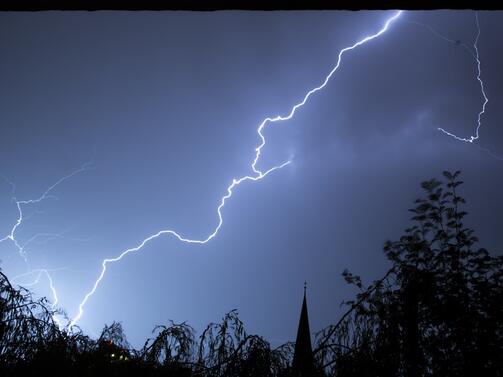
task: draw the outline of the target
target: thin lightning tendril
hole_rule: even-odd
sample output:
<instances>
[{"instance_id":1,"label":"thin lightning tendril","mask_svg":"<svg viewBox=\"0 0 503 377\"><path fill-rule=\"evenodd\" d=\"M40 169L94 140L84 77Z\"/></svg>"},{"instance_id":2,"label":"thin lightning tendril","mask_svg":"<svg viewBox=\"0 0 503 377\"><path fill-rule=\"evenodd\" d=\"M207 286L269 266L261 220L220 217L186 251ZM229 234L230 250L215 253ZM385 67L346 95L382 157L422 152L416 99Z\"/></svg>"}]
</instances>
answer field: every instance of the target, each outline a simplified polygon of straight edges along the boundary
<instances>
[{"instance_id":1,"label":"thin lightning tendril","mask_svg":"<svg viewBox=\"0 0 503 377\"><path fill-rule=\"evenodd\" d=\"M89 169L90 163L86 163L81 166L81 168L61 178L46 190L42 195L35 199L23 200L17 200L15 196L12 199L16 206L18 211L18 217L9 234L1 239L0 238L0 243L10 240L18 250L19 255L23 258L25 262L28 262L25 247L28 243L32 242L34 238L40 237L42 235L48 235L40 233L34 236L23 245L19 243L15 236L16 231L21 225L25 217L24 218L22 207L28 205L39 203L46 199L52 198L53 199L57 199L54 195L50 195L50 192L63 182L76 175ZM58 235L50 235L54 237Z\"/></svg>"},{"instance_id":2,"label":"thin lightning tendril","mask_svg":"<svg viewBox=\"0 0 503 377\"><path fill-rule=\"evenodd\" d=\"M478 52L478 40L481 32L478 17L478 12L475 13L477 29L477 35L474 44L475 53L467 44L461 41L452 39L442 34L429 25L427 24L415 21L405 21L405 22L418 25L427 29L440 38L450 43L462 46L477 63L477 79L479 82L484 99L481 111L479 112L477 120L477 126L475 136L471 136L470 138L463 138L449 132L442 128L438 128L438 130L451 137L459 141L470 143L497 160L503 161L503 157L493 153L490 149L483 147L479 144L473 142L479 139L479 132L481 125L481 117L485 112L486 104L489 102L485 92L484 84L481 78L481 63Z\"/></svg>"},{"instance_id":3,"label":"thin lightning tendril","mask_svg":"<svg viewBox=\"0 0 503 377\"><path fill-rule=\"evenodd\" d=\"M62 234L40 233L34 235L22 244L16 237L16 231L28 217L24 216L23 210L23 206L36 204L50 198L57 199L55 196L50 194L58 185L78 174L90 169L90 163L85 163L80 168L61 178L52 185L36 199L22 200L17 200L16 197L12 197L12 200L15 204L18 211L18 217L9 234L0 239L0 243L7 241L11 241L24 261L29 270L28 272L14 277L13 281L26 276L32 276L36 274L35 280L31 283L25 284L25 286L31 286L39 283L42 275L46 275L53 298L51 304L51 309L55 309L58 302L58 294L49 270L45 269L31 269L26 248L32 242L41 237L49 237L45 242L55 238L61 238ZM4 178L12 187L13 196L15 192L15 184L8 179ZM63 326L54 314L53 318L60 328ZM51 270L56 271L61 269Z\"/></svg>"},{"instance_id":4,"label":"thin lightning tendril","mask_svg":"<svg viewBox=\"0 0 503 377\"><path fill-rule=\"evenodd\" d=\"M475 50L475 57L477 64L477 77L484 100L481 111L478 113L477 122L477 126L475 131L475 135L473 135L467 138L460 137L452 133L447 131L443 128L440 127L437 129L447 135L452 137L459 141L471 143L479 139L479 131L482 125L481 120L482 115L485 113L485 109L488 102L489 101L485 91L484 84L481 78L481 63L479 55L478 46L478 42L480 35L481 31L478 17L478 13L475 13L476 22L477 30L477 34L473 46ZM434 33L441 36L444 39L451 42L455 42L447 38L442 36L437 32ZM467 48L471 52L466 45L463 44L465 48Z\"/></svg>"},{"instance_id":5,"label":"thin lightning tendril","mask_svg":"<svg viewBox=\"0 0 503 377\"><path fill-rule=\"evenodd\" d=\"M406 21L403 21L407 23L418 25L427 29L432 33L434 34L445 41L446 41L453 44L458 44L464 47L469 54L476 60L476 56L467 44L461 41L452 39L442 34L429 25L421 22L413 21L408 21L410 20Z\"/></svg>"},{"instance_id":6,"label":"thin lightning tendril","mask_svg":"<svg viewBox=\"0 0 503 377\"><path fill-rule=\"evenodd\" d=\"M227 193L221 198L219 206L217 208L218 222L216 227L213 232L203 239L189 239L172 230L162 230L146 238L137 246L126 250L114 258L107 258L102 261L102 267L100 275L94 283L91 290L85 295L79 306L78 313L71 322L69 326L70 328L78 322L84 313L84 306L97 289L105 274L107 269L107 264L117 262L130 253L139 251L150 241L163 235L172 235L181 242L199 244L205 244L217 235L223 223L222 210L225 205L227 199L231 198L233 193L233 189L246 181L257 181L265 178L268 174L280 169L291 163L291 159L280 165L272 167L264 172L256 167L261 157L261 151L266 144L266 140L263 131L268 124L282 121L286 121L292 118L297 110L305 104L311 95L324 88L332 76L338 69L341 63L343 55L348 51L352 50L380 36L387 31L391 23L393 22L401 15L402 11L397 11L394 15L387 20L382 28L377 32L362 39L350 46L340 50L336 64L330 72L325 78L322 84L312 89L304 96L303 100L292 107L288 115L284 116L268 117L261 122L257 129L260 140L260 144L255 149L255 157L250 167L254 174L233 179L231 184L227 188Z\"/></svg>"},{"instance_id":7,"label":"thin lightning tendril","mask_svg":"<svg viewBox=\"0 0 503 377\"><path fill-rule=\"evenodd\" d=\"M53 300L51 302L51 310L55 310L59 300L56 288L52 277L49 271L53 272L63 270L67 268L49 269L34 269L26 273L15 276L11 279L14 282L24 277L36 275L34 280L28 283L24 283L23 286L26 287L35 286L33 285L39 284L42 275L45 275L49 284L50 289L52 293ZM60 329L64 327L59 319L55 313L52 317Z\"/></svg>"},{"instance_id":8,"label":"thin lightning tendril","mask_svg":"<svg viewBox=\"0 0 503 377\"><path fill-rule=\"evenodd\" d=\"M51 303L51 309L55 308L59 301L58 296L52 277L48 269L33 269L33 270L13 277L12 280L14 282L19 280L25 277L35 275L35 279L28 283L24 283L23 286L26 287L33 286L40 283L40 279L42 275L45 275L49 283L50 288L52 293L53 299ZM63 267L58 269L51 269L50 271L53 272L65 269Z\"/></svg>"}]
</instances>

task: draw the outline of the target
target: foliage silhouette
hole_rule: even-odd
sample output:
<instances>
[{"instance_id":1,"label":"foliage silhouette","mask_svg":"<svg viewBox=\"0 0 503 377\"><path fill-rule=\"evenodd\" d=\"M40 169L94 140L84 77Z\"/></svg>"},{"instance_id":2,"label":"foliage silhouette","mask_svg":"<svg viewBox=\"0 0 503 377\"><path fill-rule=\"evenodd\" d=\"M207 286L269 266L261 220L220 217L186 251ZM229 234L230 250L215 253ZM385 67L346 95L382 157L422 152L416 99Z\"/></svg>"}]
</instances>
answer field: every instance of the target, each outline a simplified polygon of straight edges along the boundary
<instances>
[{"instance_id":1,"label":"foliage silhouette","mask_svg":"<svg viewBox=\"0 0 503 377\"><path fill-rule=\"evenodd\" d=\"M317 333L313 352L319 375L338 377L367 376L405 377L434 376L503 376L503 257L490 255L485 249L476 248L477 238L463 223L466 213L461 208L465 201L458 193L459 173L444 172L444 184L434 179L421 183L426 197L416 200L412 213L412 225L398 241L386 241L384 252L391 265L382 278L365 287L360 277L348 271L343 271L343 278L359 290L355 298L344 303L348 308L338 321ZM106 326L96 341L85 335L77 327L70 332L57 326L52 316L63 313L51 310L46 299L35 299L27 289L13 287L4 273L0 272L0 376L31 376L54 375L87 376L103 375L116 376L171 376L232 377L249 376L284 377L297 375L291 368L295 343L287 343L275 349L263 338L246 332L236 310L228 312L219 323L210 323L196 340L194 328L184 323L155 326L153 334L140 350L131 349L119 321Z\"/></svg>"},{"instance_id":2,"label":"foliage silhouette","mask_svg":"<svg viewBox=\"0 0 503 377\"><path fill-rule=\"evenodd\" d=\"M426 196L415 201L416 206L411 209L413 224L398 241L387 241L383 249L392 266L382 279L364 287L359 277L345 271L343 275L348 283L355 285L360 291L354 300L346 302L350 307L336 325L328 327L317 334L316 358L328 376L458 376L503 376L503 256L490 256L486 249L474 247L477 241L473 231L464 225L463 220L467 213L460 208L466 202L457 192L461 183L458 173L444 172L444 184L434 179L421 183Z\"/></svg>"}]
</instances>

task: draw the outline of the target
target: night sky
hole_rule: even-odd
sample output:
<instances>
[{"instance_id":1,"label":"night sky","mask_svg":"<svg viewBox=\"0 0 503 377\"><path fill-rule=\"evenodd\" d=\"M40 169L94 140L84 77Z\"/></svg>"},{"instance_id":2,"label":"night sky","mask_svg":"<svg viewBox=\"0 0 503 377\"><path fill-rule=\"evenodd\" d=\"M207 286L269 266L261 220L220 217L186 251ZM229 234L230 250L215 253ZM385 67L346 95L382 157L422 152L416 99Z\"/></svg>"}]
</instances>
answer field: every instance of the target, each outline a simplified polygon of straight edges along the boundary
<instances>
[{"instance_id":1,"label":"night sky","mask_svg":"<svg viewBox=\"0 0 503 377\"><path fill-rule=\"evenodd\" d=\"M218 225L217 207L232 180L252 173L250 165L260 141L256 129L265 117L288 114L309 90L321 84L336 62L340 50L381 29L395 11L371 12L311 11L289 12L74 12L0 13L0 238L9 235L18 217L15 200L37 199L53 184L90 161L93 166L63 181L42 202L23 206L23 222L16 228L15 239L26 246L27 264L9 238L0 244L0 267L10 278L42 267L50 270L59 298L58 305L73 319L80 303L101 272L102 259L114 257L162 229L173 229L186 238L205 239ZM474 228L482 246L497 255L503 251L503 194L503 126L503 75L503 12L480 12L479 57L488 102L476 144L464 143L437 131L438 126L464 138L474 134L484 99L477 78L477 62L462 43L472 50L477 31L474 11L436 11L432 12L405 12L379 37L343 55L341 65L324 89L314 94L290 121L271 124L263 132L267 140L257 167L264 171L291 158L292 163L259 181L239 184L223 209L223 225L215 238L203 245L182 243L170 235L161 236L109 267L99 287L86 304L79 326L88 334L97 335L105 323L121 320L131 343L140 347L155 325L186 321L198 330L236 307L249 332L265 336L274 346L295 338L304 281L308 282L309 313L312 333L339 319L341 302L356 293L340 275L345 268L361 275L366 283L383 275L388 265L381 248L386 239L397 239L408 225L413 200L421 194L420 181L440 176L443 170L462 170L462 195L467 199L468 225ZM32 291L52 299L47 279L42 275ZM30 284L37 273L15 279L16 284Z\"/></svg>"}]
</instances>

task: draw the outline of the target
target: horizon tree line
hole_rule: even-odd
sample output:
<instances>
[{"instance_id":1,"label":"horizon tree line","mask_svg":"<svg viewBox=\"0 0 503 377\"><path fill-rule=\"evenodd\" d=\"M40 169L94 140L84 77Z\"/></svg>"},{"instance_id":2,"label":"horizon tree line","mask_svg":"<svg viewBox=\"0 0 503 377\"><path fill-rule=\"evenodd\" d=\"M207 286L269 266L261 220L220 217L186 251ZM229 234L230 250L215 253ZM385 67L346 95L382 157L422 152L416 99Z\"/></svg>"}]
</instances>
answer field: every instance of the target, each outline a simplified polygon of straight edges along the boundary
<instances>
[{"instance_id":1,"label":"horizon tree line","mask_svg":"<svg viewBox=\"0 0 503 377\"><path fill-rule=\"evenodd\" d=\"M477 247L478 240L471 229L464 225L464 199L459 195L460 173L443 172L444 182L433 179L421 183L425 195L415 201L410 225L398 240L384 242L384 253L391 266L381 278L365 285L361 277L345 270L341 276L359 291L354 297L343 303L347 309L338 320L315 334L311 360L312 368L307 372L294 367L295 342L288 342L274 349L264 337L247 333L237 311L233 310L224 315L220 323L210 323L197 339L193 328L184 322L156 326L140 350L131 348L119 321L105 326L97 339L92 339L78 328L71 331L60 329L52 316L62 312L52 309L45 298L37 299L24 287L15 288L0 270L0 376L35 376L61 374L72 376L110 375L235 377L246 376L283 377L362 377L485 376L503 376L503 256L490 254L486 249Z\"/></svg>"}]
</instances>

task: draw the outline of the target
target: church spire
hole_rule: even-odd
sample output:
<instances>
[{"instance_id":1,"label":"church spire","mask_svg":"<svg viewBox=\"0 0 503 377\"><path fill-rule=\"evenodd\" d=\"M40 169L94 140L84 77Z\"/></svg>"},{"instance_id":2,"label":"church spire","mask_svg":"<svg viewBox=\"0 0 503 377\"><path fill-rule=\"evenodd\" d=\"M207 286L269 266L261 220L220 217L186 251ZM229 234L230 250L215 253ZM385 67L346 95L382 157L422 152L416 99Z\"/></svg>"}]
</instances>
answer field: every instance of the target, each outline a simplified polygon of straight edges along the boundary
<instances>
[{"instance_id":1,"label":"church spire","mask_svg":"<svg viewBox=\"0 0 503 377\"><path fill-rule=\"evenodd\" d=\"M308 316L306 292L307 288L307 284L305 281L304 286L304 294L303 301L299 323L296 340L293 363L293 368L294 376L305 377L312 377L314 370L314 365L312 349Z\"/></svg>"}]
</instances>

